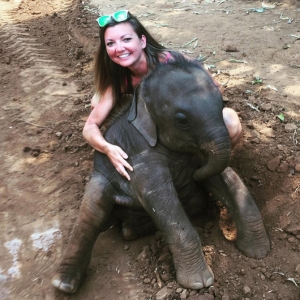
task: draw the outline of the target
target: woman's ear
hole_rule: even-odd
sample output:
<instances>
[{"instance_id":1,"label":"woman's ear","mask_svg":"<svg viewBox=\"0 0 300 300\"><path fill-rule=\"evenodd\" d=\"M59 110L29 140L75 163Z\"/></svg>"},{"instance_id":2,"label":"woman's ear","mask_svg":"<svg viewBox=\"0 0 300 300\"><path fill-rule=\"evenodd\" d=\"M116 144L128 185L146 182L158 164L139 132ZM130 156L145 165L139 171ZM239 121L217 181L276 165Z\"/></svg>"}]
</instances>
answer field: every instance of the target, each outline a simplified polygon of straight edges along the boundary
<instances>
[{"instance_id":1,"label":"woman's ear","mask_svg":"<svg viewBox=\"0 0 300 300\"><path fill-rule=\"evenodd\" d=\"M146 48L147 42L146 44L146 39L145 35L142 35L141 40L142 45L142 49Z\"/></svg>"}]
</instances>

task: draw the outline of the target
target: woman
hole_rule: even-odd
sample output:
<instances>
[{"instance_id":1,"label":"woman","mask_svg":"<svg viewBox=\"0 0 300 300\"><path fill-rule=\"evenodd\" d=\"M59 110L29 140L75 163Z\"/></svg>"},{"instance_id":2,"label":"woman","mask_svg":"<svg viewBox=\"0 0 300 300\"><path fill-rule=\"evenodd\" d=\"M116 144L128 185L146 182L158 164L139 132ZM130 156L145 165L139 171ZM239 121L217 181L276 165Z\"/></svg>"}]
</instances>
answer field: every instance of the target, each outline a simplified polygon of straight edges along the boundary
<instances>
[{"instance_id":1,"label":"woman","mask_svg":"<svg viewBox=\"0 0 300 300\"><path fill-rule=\"evenodd\" d=\"M96 93L92 99L92 105L93 109L85 124L83 131L83 135L87 142L95 149L102 153L106 154L118 172L129 180L131 180L127 170L133 171L132 167L126 160L129 156L119 147L106 142L99 129L116 103L121 98L122 94L132 94L135 87L138 85L145 75L159 63L167 63L169 59L175 59L177 55L182 55L169 50L158 43L138 20L128 10L122 10L110 15L106 15L101 17L97 20L100 27L100 43L95 66L95 75ZM241 134L241 125L237 114L231 108L223 108L223 117L231 139L232 146L235 146ZM222 90L219 84L213 79L215 84Z\"/></svg>"}]
</instances>

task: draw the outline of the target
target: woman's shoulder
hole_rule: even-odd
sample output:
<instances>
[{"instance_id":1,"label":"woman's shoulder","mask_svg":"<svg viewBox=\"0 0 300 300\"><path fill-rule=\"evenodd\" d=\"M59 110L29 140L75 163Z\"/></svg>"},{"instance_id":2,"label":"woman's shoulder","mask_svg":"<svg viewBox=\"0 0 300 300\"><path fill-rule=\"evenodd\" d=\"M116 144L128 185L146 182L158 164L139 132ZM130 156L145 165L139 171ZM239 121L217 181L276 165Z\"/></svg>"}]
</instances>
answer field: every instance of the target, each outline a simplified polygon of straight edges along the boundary
<instances>
[{"instance_id":1,"label":"woman's shoulder","mask_svg":"<svg viewBox=\"0 0 300 300\"><path fill-rule=\"evenodd\" d=\"M171 58L172 58L171 52L169 51L165 51L161 52L158 56L159 62L162 63L168 63Z\"/></svg>"},{"instance_id":2,"label":"woman's shoulder","mask_svg":"<svg viewBox=\"0 0 300 300\"><path fill-rule=\"evenodd\" d=\"M167 50L162 52L159 55L159 62L162 63L167 63L173 60L189 60L191 59L181 53L177 51L171 50Z\"/></svg>"}]
</instances>

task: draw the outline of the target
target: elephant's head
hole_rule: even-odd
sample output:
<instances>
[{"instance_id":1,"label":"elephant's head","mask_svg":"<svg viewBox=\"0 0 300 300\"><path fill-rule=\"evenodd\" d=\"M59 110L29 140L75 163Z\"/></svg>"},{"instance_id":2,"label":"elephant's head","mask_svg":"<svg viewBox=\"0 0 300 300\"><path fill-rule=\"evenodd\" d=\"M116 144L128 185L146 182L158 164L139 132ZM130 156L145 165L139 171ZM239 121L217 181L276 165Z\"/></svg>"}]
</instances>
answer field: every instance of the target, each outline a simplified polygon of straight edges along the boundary
<instances>
[{"instance_id":1,"label":"elephant's head","mask_svg":"<svg viewBox=\"0 0 300 300\"><path fill-rule=\"evenodd\" d=\"M188 61L183 58L178 58L170 63L158 66L150 75L145 78L136 92L128 119L138 130L145 138L151 146L155 146L158 139L166 148L174 151L194 154L201 153L208 157L206 165L195 171L194 175L194 179L199 181L222 172L227 167L230 157L231 146L228 132L223 120L222 110L223 108L222 96L218 88L216 87L211 78L198 62Z\"/></svg>"}]
</instances>

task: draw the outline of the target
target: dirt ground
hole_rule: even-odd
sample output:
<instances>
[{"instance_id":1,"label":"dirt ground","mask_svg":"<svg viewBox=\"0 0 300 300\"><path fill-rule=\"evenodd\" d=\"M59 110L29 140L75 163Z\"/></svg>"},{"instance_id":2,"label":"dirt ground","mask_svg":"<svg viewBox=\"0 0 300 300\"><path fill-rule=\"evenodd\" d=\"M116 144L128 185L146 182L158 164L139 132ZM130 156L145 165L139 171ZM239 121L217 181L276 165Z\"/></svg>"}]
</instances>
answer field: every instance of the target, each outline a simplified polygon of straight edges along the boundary
<instances>
[{"instance_id":1,"label":"dirt ground","mask_svg":"<svg viewBox=\"0 0 300 300\"><path fill-rule=\"evenodd\" d=\"M233 0L130 1L130 5L118 0L102 1L74 1L0 0L0 124L1 132L0 215L0 300L121 299L260 299L300 300L300 99L300 1L269 2ZM130 9L160 42L192 57L202 59L225 89L224 102L238 112L243 128L243 137L232 153L231 165L241 177L251 192L260 210L272 244L271 252L266 258L259 260L249 259L239 252L234 244L235 229L229 214L220 206L221 217L211 209L194 223L201 238L205 255L215 274L215 282L212 288L197 291L187 290L176 284L170 255L159 234L130 242L123 241L119 228L115 227L100 235L94 250L86 281L80 291L72 297L55 291L50 282L69 238L92 167L93 150L83 139L81 133L85 121L90 111L89 101L93 93L93 60L99 37L96 16L125 8Z\"/></svg>"}]
</instances>

